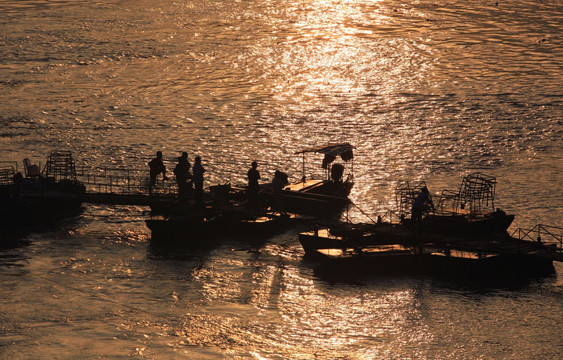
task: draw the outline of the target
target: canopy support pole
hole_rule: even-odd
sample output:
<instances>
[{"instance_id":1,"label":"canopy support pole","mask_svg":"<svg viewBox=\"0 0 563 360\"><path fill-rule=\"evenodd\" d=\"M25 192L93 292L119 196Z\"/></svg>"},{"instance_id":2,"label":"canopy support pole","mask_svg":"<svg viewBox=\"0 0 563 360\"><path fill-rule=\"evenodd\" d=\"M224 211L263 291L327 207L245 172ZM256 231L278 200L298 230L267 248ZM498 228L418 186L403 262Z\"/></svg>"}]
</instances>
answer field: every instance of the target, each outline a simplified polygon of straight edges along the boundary
<instances>
[{"instance_id":1,"label":"canopy support pole","mask_svg":"<svg viewBox=\"0 0 563 360\"><path fill-rule=\"evenodd\" d=\"M304 184L306 179L305 176L305 152L303 152L302 155L303 155L302 160L302 181Z\"/></svg>"}]
</instances>

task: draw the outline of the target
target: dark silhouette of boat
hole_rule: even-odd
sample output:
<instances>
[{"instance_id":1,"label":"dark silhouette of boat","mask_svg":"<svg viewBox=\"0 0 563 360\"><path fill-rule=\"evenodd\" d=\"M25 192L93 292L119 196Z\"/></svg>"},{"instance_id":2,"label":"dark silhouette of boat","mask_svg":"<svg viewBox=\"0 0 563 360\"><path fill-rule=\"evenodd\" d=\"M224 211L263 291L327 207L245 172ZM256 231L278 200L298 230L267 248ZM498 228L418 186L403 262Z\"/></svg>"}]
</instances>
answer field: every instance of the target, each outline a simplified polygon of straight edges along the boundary
<instances>
[{"instance_id":1,"label":"dark silhouette of boat","mask_svg":"<svg viewBox=\"0 0 563 360\"><path fill-rule=\"evenodd\" d=\"M369 272L373 274L392 273L409 273L461 274L471 276L524 275L546 275L554 272L553 261L563 261L563 245L561 235L553 235L552 229L561 229L553 227L544 227L544 234L551 236L551 241L544 236L543 241L531 241L522 237L497 234L480 234L476 236L457 236L441 233L433 233L417 234L404 225L383 222L376 224L342 224L338 226L317 228L312 231L300 233L299 240L307 257L319 260L324 270L339 273Z\"/></svg>"},{"instance_id":2,"label":"dark silhouette of boat","mask_svg":"<svg viewBox=\"0 0 563 360\"><path fill-rule=\"evenodd\" d=\"M296 153L296 155L302 154L303 159L302 176L300 181L287 184L280 193L276 193L273 184L267 184L261 185L260 191L265 202L284 211L299 213L324 213L340 210L350 202L348 196L354 184L353 173L353 153L354 147L348 143L339 143L304 149ZM326 171L324 179L308 179L305 172L306 154L310 153L323 154L322 168ZM343 162L335 162L339 157Z\"/></svg>"},{"instance_id":3,"label":"dark silhouette of boat","mask_svg":"<svg viewBox=\"0 0 563 360\"><path fill-rule=\"evenodd\" d=\"M179 243L186 247L203 248L214 245L226 238L241 240L252 242L264 239L286 228L294 218L288 214L268 212L258 212L250 211L243 207L233 206L215 206L200 210L191 208L173 212L166 216L156 216L146 220L147 227L151 230L151 241L163 243Z\"/></svg>"},{"instance_id":4,"label":"dark silhouette of boat","mask_svg":"<svg viewBox=\"0 0 563 360\"><path fill-rule=\"evenodd\" d=\"M326 278L343 277L362 275L378 276L385 275L429 275L453 278L457 280L462 279L512 279L529 276L548 276L555 272L552 259L519 254L505 254L474 249L461 250L426 247L419 248L396 245L382 245L360 249L340 249L318 250L316 257L320 262L315 271L318 276Z\"/></svg>"},{"instance_id":5,"label":"dark silhouette of boat","mask_svg":"<svg viewBox=\"0 0 563 360\"><path fill-rule=\"evenodd\" d=\"M229 184L212 186L209 192L204 194L204 201L202 206L198 206L195 201L183 201L170 206L165 210L155 213L150 218L145 220L147 226L151 231L151 241L155 243L177 243L187 247L197 248L210 246L216 244L225 238L240 239L247 241L253 241L266 238L284 229L296 219L295 215L262 208L252 208L247 204L244 190L232 189Z\"/></svg>"},{"instance_id":6,"label":"dark silhouette of boat","mask_svg":"<svg viewBox=\"0 0 563 360\"><path fill-rule=\"evenodd\" d=\"M304 232L299 235L299 240L307 255L320 259L327 269L336 269L342 271L353 268L357 270L368 268L377 272L388 271L440 272L444 273L458 271L482 275L504 273L509 274L524 273L535 273L548 274L554 271L552 261L563 261L563 238L545 230L552 238L551 242L542 241L539 234L536 241L508 235L507 230L514 217L494 208L494 191L495 179L479 173L465 177L459 191L447 196L442 195L435 210L427 213L420 226L415 226L408 217L414 199L427 184L421 183L414 187L402 184L396 190L398 211L389 213L401 220L395 223L382 221L379 216L376 223L355 224L339 222L323 227L317 227L312 231ZM483 211L483 203L490 205L493 211ZM447 204L453 204L452 210L445 210ZM537 229L559 229L545 226ZM533 230L524 233L529 237Z\"/></svg>"},{"instance_id":7,"label":"dark silhouette of boat","mask_svg":"<svg viewBox=\"0 0 563 360\"><path fill-rule=\"evenodd\" d=\"M463 178L460 188L456 191L446 190L442 191L434 209L428 209L417 231L436 232L455 235L470 236L481 234L504 234L512 223L515 216L495 207L496 178L477 172L468 175ZM399 208L398 212L404 224L411 225L411 207L422 188L426 187L426 183L422 182L411 188L407 183L396 188L396 200Z\"/></svg>"},{"instance_id":8,"label":"dark silhouette of boat","mask_svg":"<svg viewBox=\"0 0 563 360\"><path fill-rule=\"evenodd\" d=\"M82 208L82 201L80 197L75 195L85 193L85 186L77 180L74 162L71 152L61 151L55 151L50 154L42 172L39 166L30 163L29 159L24 159L24 173L19 172L16 163L7 166L3 166L0 170L0 223L5 232L16 233L24 233L39 226L49 225L63 219L79 214Z\"/></svg>"},{"instance_id":9,"label":"dark silhouette of boat","mask_svg":"<svg viewBox=\"0 0 563 360\"><path fill-rule=\"evenodd\" d=\"M167 238L178 240L186 240L194 237L201 238L227 236L236 237L244 236L251 237L259 237L266 236L281 227L289 217L287 216L279 216L275 214L266 214L259 216L255 216L248 214L229 212L210 215L196 216L198 215L180 216L172 216L164 218L154 218L146 220L147 226L151 229L153 238L158 238L162 239Z\"/></svg>"}]
</instances>

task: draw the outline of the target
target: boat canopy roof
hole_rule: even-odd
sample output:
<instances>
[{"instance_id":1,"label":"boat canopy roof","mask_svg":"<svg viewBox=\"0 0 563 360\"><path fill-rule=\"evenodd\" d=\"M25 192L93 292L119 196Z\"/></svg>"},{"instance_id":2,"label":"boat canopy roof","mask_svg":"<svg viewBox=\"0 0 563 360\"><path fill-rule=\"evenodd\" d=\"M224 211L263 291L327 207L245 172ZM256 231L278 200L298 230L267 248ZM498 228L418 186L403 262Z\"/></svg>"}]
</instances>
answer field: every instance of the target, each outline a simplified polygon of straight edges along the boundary
<instances>
[{"instance_id":1,"label":"boat canopy roof","mask_svg":"<svg viewBox=\"0 0 563 360\"><path fill-rule=\"evenodd\" d=\"M303 154L311 152L320 153L334 157L340 155L344 155L343 159L347 158L350 159L353 157L352 153L354 148L355 147L348 143L341 143L337 144L332 144L304 149L295 154Z\"/></svg>"}]
</instances>

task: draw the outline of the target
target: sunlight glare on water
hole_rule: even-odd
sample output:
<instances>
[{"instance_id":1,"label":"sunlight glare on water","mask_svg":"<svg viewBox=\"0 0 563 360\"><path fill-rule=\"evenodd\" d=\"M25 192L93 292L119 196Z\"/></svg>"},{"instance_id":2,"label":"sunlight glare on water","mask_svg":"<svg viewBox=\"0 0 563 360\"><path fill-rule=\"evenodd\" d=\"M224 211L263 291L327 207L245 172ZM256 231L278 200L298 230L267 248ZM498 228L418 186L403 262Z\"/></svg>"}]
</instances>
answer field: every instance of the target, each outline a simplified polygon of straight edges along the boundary
<instances>
[{"instance_id":1,"label":"sunlight glare on water","mask_svg":"<svg viewBox=\"0 0 563 360\"><path fill-rule=\"evenodd\" d=\"M241 1L99 0L20 1L0 0L0 149L3 160L43 162L52 149L72 150L78 164L93 168L147 169L147 162L161 149L169 171L182 151L188 151L190 160L200 154L207 170L206 184L245 184L250 161L258 160L263 183L270 182L276 169L288 172L291 180L301 179L302 149L331 142L350 142L355 148L353 205L344 215L359 222L395 207L394 190L399 183L426 181L433 194L458 187L463 176L478 171L498 178L496 206L517 215L510 230L540 223L561 225L562 205L562 40L563 6L560 1L437 1L339 0ZM559 358L561 353L562 267L551 277L490 287L422 277L325 278L304 255L296 237L309 227L290 229L255 246L226 239L222 245L200 253L178 248L161 249L151 242L142 207L86 205L83 214L47 231L27 234L18 246L0 250L2 313L0 317L0 358L109 358L360 359ZM306 163L307 177L322 174L321 157L311 154Z\"/></svg>"}]
</instances>

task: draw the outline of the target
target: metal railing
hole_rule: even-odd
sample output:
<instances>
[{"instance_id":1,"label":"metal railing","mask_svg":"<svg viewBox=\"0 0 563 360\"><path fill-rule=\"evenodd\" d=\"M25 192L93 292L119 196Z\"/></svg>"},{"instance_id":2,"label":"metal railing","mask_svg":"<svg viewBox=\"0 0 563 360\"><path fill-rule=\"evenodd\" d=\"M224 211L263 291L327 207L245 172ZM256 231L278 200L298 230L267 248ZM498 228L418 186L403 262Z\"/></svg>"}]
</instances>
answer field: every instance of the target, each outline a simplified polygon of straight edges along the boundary
<instances>
[{"instance_id":1,"label":"metal railing","mask_svg":"<svg viewBox=\"0 0 563 360\"><path fill-rule=\"evenodd\" d=\"M559 252L563 252L563 228L559 227L541 224L539 224L530 229L517 228L513 233L512 236L521 240L525 240L532 241L548 246L555 246Z\"/></svg>"},{"instance_id":2,"label":"metal railing","mask_svg":"<svg viewBox=\"0 0 563 360\"><path fill-rule=\"evenodd\" d=\"M110 168L98 168L92 169L82 166L77 166L76 171L77 179L85 185L88 192L92 192L116 194L130 194L132 195L148 193L149 177L146 170ZM153 193L161 193L163 194L176 193L177 189L176 182L169 178L166 182L160 176L153 189Z\"/></svg>"},{"instance_id":3,"label":"metal railing","mask_svg":"<svg viewBox=\"0 0 563 360\"><path fill-rule=\"evenodd\" d=\"M16 174L17 170L17 163L15 162L10 162L2 161L4 162L0 162L0 185L8 185L12 184L14 175Z\"/></svg>"}]
</instances>

